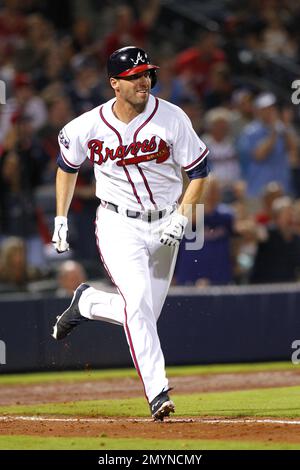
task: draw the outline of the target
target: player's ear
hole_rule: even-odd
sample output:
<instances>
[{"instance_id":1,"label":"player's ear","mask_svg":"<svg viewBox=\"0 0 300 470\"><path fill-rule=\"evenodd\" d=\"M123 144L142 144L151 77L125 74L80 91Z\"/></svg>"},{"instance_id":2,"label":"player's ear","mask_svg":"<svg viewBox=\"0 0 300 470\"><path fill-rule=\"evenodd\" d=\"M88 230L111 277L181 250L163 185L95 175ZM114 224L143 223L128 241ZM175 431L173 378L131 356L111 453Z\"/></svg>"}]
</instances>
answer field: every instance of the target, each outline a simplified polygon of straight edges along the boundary
<instances>
[{"instance_id":1,"label":"player's ear","mask_svg":"<svg viewBox=\"0 0 300 470\"><path fill-rule=\"evenodd\" d=\"M111 87L115 90L113 91L119 91L119 80L118 80L115 78L110 78L110 83Z\"/></svg>"}]
</instances>

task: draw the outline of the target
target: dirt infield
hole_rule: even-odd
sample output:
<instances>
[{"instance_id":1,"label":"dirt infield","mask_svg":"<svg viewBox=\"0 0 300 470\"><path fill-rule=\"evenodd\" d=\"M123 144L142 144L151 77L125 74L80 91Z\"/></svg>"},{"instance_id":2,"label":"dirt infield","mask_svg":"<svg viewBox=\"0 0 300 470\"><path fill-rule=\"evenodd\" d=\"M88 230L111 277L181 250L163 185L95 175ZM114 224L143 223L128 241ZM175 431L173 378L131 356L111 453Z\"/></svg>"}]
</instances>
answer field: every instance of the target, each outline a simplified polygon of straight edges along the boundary
<instances>
[{"instance_id":1,"label":"dirt infield","mask_svg":"<svg viewBox=\"0 0 300 470\"><path fill-rule=\"evenodd\" d=\"M103 416L93 418L40 416L34 417L0 416L0 434L11 435L20 434L24 435L68 437L74 436L85 437L132 438L136 437L154 439L204 439L239 440L273 442L300 443L300 421L295 420L255 418L244 419L186 417L182 419L175 416L162 423L153 422L150 418L110 418ZM61 382L19 386L15 385L1 387L1 405L24 404L39 404L43 403L112 398L123 398L143 396L139 380L129 378L79 382ZM296 371L270 371L268 372L258 372L215 374L181 377L175 377L171 379L171 385L175 387L176 394L182 394L219 391L240 390L271 387L278 387L300 385L300 373Z\"/></svg>"},{"instance_id":2,"label":"dirt infield","mask_svg":"<svg viewBox=\"0 0 300 470\"><path fill-rule=\"evenodd\" d=\"M225 419L186 418L184 419L170 418L162 423L153 421L149 419L130 419L122 418L114 419L108 418L82 419L78 418L72 419L65 418L37 417L36 421L28 420L24 417L8 417L0 420L1 424L0 434L11 435L17 434L47 437L51 436L62 437L81 437L130 438L136 437L150 439L178 439L182 440L195 439L247 441L281 442L290 443L300 443L300 421L295 421L294 425L292 420L282 422L285 420Z\"/></svg>"},{"instance_id":3,"label":"dirt infield","mask_svg":"<svg viewBox=\"0 0 300 470\"><path fill-rule=\"evenodd\" d=\"M1 394L0 405L25 405L58 402L86 400L129 398L143 396L143 390L140 381L134 378L117 378L119 379L67 382L62 381L32 385L10 385L12 386L1 385L0 390ZM300 371L296 370L289 371L274 371L213 374L208 374L178 377L171 377L169 386L174 387L175 394L182 394L225 391L243 390L259 388L295 386L300 384Z\"/></svg>"}]
</instances>

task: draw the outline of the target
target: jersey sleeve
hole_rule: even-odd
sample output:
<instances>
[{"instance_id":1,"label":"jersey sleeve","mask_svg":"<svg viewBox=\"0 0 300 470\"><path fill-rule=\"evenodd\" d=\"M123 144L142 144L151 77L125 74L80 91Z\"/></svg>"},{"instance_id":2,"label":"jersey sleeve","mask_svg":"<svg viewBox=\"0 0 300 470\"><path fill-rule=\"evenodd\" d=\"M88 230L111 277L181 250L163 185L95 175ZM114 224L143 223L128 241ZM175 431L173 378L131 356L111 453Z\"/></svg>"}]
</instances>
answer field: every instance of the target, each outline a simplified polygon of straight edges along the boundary
<instances>
[{"instance_id":1,"label":"jersey sleeve","mask_svg":"<svg viewBox=\"0 0 300 470\"><path fill-rule=\"evenodd\" d=\"M210 173L210 169L207 161L207 157L206 156L201 160L202 161L190 170L186 170L186 174L187 174L190 180L202 178L206 178L209 174Z\"/></svg>"},{"instance_id":2,"label":"jersey sleeve","mask_svg":"<svg viewBox=\"0 0 300 470\"><path fill-rule=\"evenodd\" d=\"M67 172L77 172L84 161L85 161L86 157L83 147L80 141L80 130L76 124L75 120L67 124L59 133L58 137L58 141L60 149L60 153L58 157L57 162L58 166Z\"/></svg>"},{"instance_id":3,"label":"jersey sleeve","mask_svg":"<svg viewBox=\"0 0 300 470\"><path fill-rule=\"evenodd\" d=\"M174 154L174 159L187 173L200 164L208 155L209 151L205 144L198 136L194 130L191 122L187 115L181 110L180 114L178 114L177 127L177 132L173 146Z\"/></svg>"}]
</instances>

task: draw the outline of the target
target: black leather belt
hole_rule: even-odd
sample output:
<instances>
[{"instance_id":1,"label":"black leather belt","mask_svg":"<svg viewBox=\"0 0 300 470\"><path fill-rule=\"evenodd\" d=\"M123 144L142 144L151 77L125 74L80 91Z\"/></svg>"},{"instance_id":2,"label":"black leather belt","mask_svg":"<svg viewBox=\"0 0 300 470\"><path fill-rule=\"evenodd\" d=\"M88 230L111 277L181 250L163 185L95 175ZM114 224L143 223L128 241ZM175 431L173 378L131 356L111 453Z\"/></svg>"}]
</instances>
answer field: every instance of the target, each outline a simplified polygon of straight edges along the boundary
<instances>
[{"instance_id":1,"label":"black leather belt","mask_svg":"<svg viewBox=\"0 0 300 470\"><path fill-rule=\"evenodd\" d=\"M131 209L120 210L118 205L117 205L113 203L101 200L101 207L105 208L117 213L121 213L130 218L139 219L145 220L150 223L154 221L158 220L162 218L167 214L168 210L168 209L159 210L155 211L148 211L142 212L130 210ZM176 204L174 204L169 212L170 213L171 213L175 210L176 206Z\"/></svg>"}]
</instances>

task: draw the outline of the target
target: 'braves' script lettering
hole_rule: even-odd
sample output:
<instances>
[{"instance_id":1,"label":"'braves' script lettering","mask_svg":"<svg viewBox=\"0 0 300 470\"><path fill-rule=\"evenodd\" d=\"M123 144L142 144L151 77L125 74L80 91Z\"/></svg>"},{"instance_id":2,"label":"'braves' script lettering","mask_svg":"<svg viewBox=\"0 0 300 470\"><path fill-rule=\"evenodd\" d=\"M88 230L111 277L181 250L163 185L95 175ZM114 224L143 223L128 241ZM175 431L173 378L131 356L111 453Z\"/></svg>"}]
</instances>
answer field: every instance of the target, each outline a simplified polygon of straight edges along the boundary
<instances>
[{"instance_id":1,"label":"'braves' script lettering","mask_svg":"<svg viewBox=\"0 0 300 470\"><path fill-rule=\"evenodd\" d=\"M164 142L161 138L157 144L156 139L154 135L150 140L146 139L142 142L139 141L131 143L128 145L119 145L115 150L107 147L104 148L104 141L93 139L88 142L88 147L90 151L89 158L95 164L101 165L109 159L112 160L117 160L117 166L123 166L156 160L156 163L162 163L170 157L170 151L165 141Z\"/></svg>"}]
</instances>

